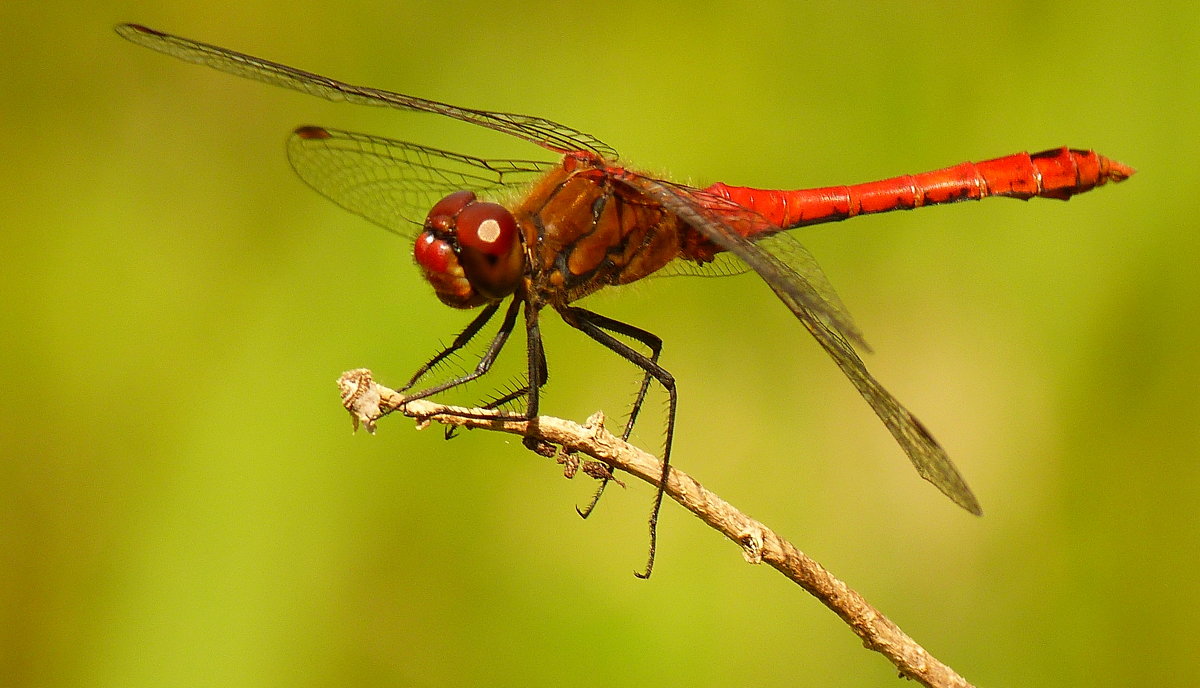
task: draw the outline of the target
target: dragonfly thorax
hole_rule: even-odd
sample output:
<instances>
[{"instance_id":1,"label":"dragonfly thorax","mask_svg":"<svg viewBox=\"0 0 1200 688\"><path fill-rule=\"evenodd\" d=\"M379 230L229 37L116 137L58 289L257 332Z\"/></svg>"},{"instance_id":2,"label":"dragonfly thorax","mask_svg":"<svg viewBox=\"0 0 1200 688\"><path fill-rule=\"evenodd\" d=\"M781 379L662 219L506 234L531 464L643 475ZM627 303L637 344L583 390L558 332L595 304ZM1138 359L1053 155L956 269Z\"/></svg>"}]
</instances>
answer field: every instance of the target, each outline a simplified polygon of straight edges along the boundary
<instances>
[{"instance_id":1,"label":"dragonfly thorax","mask_svg":"<svg viewBox=\"0 0 1200 688\"><path fill-rule=\"evenodd\" d=\"M516 223L511 213L499 204L478 201L472 191L459 191L446 196L430 210L414 249L414 259L442 302L455 308L471 308L504 298L515 291L524 273L525 258Z\"/></svg>"}]
</instances>

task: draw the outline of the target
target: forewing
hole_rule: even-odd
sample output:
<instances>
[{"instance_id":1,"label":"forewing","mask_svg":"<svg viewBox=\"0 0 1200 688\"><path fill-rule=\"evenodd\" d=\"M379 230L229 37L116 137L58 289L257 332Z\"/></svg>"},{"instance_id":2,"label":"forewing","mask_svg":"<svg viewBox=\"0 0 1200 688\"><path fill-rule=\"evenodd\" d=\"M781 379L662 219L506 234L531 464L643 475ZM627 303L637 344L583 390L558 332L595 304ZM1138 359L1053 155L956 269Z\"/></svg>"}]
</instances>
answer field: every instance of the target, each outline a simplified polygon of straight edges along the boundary
<instances>
[{"instance_id":1,"label":"forewing","mask_svg":"<svg viewBox=\"0 0 1200 688\"><path fill-rule=\"evenodd\" d=\"M287 147L289 160L295 171L308 185L340 206L369 220L394 233L409 236L422 224L429 210L438 200L455 191L470 190L482 196L509 193L535 180L555 164L542 161L510 160L488 160L381 137L318 127L301 127L290 136Z\"/></svg>"},{"instance_id":2,"label":"forewing","mask_svg":"<svg viewBox=\"0 0 1200 688\"><path fill-rule=\"evenodd\" d=\"M582 150L594 152L604 158L614 160L619 156L614 149L591 135L543 118L525 115L463 108L435 101L374 88L354 85L246 54L162 32L135 24L121 24L116 27L116 33L132 42L192 63L202 64L227 73L298 91L334 101L436 113L513 135L560 153Z\"/></svg>"},{"instance_id":3,"label":"forewing","mask_svg":"<svg viewBox=\"0 0 1200 688\"><path fill-rule=\"evenodd\" d=\"M738 222L755 220L731 209L727 212L714 211L704 197L698 202L694 192L703 192L626 172L616 176L682 219L720 247L737 255L758 272L831 357L879 417L908 456L920 475L933 484L953 501L973 514L982 514L979 503L943 449L921 423L871 375L846 338L862 341L855 328L849 331L837 320L844 311L835 296L822 295L811 270L815 263L808 251L790 256L798 259L807 276L789 266L785 258L799 243L771 245L785 247L783 251L771 252L745 241L735 228Z\"/></svg>"}]
</instances>

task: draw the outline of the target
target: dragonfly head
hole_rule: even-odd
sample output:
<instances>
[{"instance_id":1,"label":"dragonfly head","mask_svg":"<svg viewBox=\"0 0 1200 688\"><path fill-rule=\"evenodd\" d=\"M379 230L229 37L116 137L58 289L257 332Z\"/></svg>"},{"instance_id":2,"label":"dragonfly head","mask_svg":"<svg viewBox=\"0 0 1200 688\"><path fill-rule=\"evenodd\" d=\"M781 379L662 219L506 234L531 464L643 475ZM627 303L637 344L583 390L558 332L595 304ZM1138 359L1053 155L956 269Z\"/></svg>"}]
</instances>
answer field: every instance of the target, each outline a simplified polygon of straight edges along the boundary
<instances>
[{"instance_id":1,"label":"dragonfly head","mask_svg":"<svg viewBox=\"0 0 1200 688\"><path fill-rule=\"evenodd\" d=\"M504 298L515 291L524 273L524 255L516 223L510 212L499 204L478 201L472 191L459 191L446 196L430 210L414 250L414 258L442 302L455 308L471 308Z\"/></svg>"}]
</instances>

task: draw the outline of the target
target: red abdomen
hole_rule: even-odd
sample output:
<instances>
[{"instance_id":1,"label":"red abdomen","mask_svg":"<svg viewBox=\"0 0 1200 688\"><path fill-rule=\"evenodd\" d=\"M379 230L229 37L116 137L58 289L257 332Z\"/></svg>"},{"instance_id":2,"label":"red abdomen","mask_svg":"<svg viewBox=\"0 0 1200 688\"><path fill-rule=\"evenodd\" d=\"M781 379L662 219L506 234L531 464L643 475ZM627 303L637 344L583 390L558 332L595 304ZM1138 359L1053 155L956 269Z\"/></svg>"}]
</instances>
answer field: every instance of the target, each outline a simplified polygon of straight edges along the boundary
<instances>
[{"instance_id":1,"label":"red abdomen","mask_svg":"<svg viewBox=\"0 0 1200 688\"><path fill-rule=\"evenodd\" d=\"M846 219L858 215L999 196L1027 199L1034 197L1066 199L1111 181L1120 182L1136 170L1091 151L1063 147L1033 154L1021 153L977 163L967 162L943 169L855 185L785 191L735 187L717 183L705 190L756 212L766 223L743 223L738 229L751 236L762 232Z\"/></svg>"}]
</instances>

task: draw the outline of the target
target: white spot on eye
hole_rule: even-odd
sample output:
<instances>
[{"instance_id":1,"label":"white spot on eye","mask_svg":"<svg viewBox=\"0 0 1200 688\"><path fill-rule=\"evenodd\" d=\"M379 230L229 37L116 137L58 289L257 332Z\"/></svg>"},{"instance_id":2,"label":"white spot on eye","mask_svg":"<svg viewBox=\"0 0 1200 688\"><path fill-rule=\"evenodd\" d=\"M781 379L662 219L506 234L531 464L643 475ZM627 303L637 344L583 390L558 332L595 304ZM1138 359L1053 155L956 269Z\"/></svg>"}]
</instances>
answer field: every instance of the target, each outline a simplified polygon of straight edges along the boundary
<instances>
[{"instance_id":1,"label":"white spot on eye","mask_svg":"<svg viewBox=\"0 0 1200 688\"><path fill-rule=\"evenodd\" d=\"M484 242L489 243L494 243L499 237L501 233L501 228L499 223L494 219L487 219L480 223L476 231L478 238Z\"/></svg>"}]
</instances>

